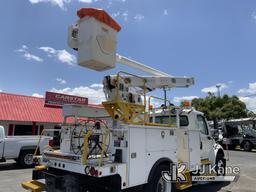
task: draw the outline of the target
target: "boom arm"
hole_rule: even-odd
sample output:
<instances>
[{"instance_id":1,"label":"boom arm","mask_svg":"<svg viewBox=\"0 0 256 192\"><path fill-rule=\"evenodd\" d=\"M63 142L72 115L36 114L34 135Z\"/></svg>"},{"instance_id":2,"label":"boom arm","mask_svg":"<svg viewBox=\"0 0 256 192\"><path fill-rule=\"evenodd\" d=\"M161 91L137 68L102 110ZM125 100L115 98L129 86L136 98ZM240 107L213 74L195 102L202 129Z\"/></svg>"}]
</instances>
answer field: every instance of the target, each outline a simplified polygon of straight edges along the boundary
<instances>
[{"instance_id":1,"label":"boom arm","mask_svg":"<svg viewBox=\"0 0 256 192\"><path fill-rule=\"evenodd\" d=\"M130 59L126 57L122 56L118 54L116 54L116 62L122 64L126 65L127 66L132 67L145 72L151 74L155 76L170 77L170 75L161 71L155 69L151 67L145 65L136 61Z\"/></svg>"},{"instance_id":2,"label":"boom arm","mask_svg":"<svg viewBox=\"0 0 256 192\"><path fill-rule=\"evenodd\" d=\"M142 71L154 75L149 77L144 77L145 80L146 78L146 86L148 90L153 90L159 88L177 88L188 87L194 85L194 78L190 77L175 77L163 72L143 64L125 57L118 54L116 54L116 62ZM129 81L130 80L132 85L135 86L139 87L143 87L145 85L141 82L143 81L138 81L138 78L134 77L129 77Z\"/></svg>"}]
</instances>

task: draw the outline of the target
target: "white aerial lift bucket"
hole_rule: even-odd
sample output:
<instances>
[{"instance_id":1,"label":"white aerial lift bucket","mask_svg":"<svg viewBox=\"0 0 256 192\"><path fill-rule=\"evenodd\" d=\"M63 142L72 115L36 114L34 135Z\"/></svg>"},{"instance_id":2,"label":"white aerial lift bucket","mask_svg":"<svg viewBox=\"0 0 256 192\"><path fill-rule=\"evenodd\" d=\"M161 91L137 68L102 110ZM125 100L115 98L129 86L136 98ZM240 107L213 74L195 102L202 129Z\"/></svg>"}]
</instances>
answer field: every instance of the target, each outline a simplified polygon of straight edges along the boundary
<instances>
[{"instance_id":1,"label":"white aerial lift bucket","mask_svg":"<svg viewBox=\"0 0 256 192\"><path fill-rule=\"evenodd\" d=\"M76 25L69 27L68 43L70 47L71 47L78 51L78 55L77 59L79 65L85 67L90 68L94 70L101 71L110 69L115 67L116 58L116 54L117 34L121 29L120 25L104 11L102 10L91 8L82 8L76 13L80 18Z\"/></svg>"}]
</instances>

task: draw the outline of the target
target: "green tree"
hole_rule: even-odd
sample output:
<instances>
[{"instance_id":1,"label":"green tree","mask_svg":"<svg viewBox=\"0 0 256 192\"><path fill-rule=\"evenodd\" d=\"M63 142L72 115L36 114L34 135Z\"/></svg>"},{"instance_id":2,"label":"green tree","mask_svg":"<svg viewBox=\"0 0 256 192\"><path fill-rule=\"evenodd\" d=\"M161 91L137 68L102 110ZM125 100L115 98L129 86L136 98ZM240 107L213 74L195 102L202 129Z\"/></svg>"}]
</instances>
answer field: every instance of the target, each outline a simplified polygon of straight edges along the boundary
<instances>
[{"instance_id":1,"label":"green tree","mask_svg":"<svg viewBox=\"0 0 256 192\"><path fill-rule=\"evenodd\" d=\"M225 95L221 97L217 97L212 94L208 94L210 95L205 98L197 98L192 100L192 106L196 108L195 109L204 113L208 120L213 120L214 122L214 127L217 128L217 124L218 120L222 120L223 119L227 120L237 118L243 118L248 116L249 112L246 107L245 103L240 100L237 96L231 96Z\"/></svg>"}]
</instances>

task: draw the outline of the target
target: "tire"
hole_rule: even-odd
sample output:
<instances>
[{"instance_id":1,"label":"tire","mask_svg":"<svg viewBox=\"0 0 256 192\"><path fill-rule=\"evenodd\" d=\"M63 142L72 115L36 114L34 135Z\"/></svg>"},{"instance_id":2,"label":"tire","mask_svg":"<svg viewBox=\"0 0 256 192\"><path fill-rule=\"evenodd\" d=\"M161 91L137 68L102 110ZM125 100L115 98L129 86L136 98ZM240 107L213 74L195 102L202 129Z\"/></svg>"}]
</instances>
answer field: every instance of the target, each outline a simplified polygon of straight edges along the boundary
<instances>
[{"instance_id":1,"label":"tire","mask_svg":"<svg viewBox=\"0 0 256 192\"><path fill-rule=\"evenodd\" d=\"M167 183L162 177L162 172L165 171L170 171L170 170L169 166L163 165L159 165L159 166L154 173L153 177L152 178L150 182L144 186L144 192L174 192L176 191L176 187L175 183ZM166 189L166 185L168 185L169 189Z\"/></svg>"},{"instance_id":2,"label":"tire","mask_svg":"<svg viewBox=\"0 0 256 192\"><path fill-rule=\"evenodd\" d=\"M250 143L252 142L246 141L243 143L243 147L245 151L250 152L252 151L253 145Z\"/></svg>"},{"instance_id":3,"label":"tire","mask_svg":"<svg viewBox=\"0 0 256 192\"><path fill-rule=\"evenodd\" d=\"M215 166L215 170L217 174L217 176L225 176L226 172L226 161L223 155L221 154L217 154L216 159Z\"/></svg>"},{"instance_id":4,"label":"tire","mask_svg":"<svg viewBox=\"0 0 256 192\"><path fill-rule=\"evenodd\" d=\"M33 167L33 160L34 150L25 150L21 151L19 156L18 159L18 163L21 167L26 168Z\"/></svg>"}]
</instances>

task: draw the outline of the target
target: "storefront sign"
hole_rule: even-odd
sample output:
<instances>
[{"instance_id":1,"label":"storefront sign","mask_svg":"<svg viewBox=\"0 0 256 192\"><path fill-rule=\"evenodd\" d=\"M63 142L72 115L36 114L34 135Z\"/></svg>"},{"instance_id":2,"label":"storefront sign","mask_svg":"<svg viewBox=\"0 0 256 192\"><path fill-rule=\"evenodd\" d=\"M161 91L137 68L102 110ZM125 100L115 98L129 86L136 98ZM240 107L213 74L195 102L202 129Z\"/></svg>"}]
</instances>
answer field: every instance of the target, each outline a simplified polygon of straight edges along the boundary
<instances>
[{"instance_id":1,"label":"storefront sign","mask_svg":"<svg viewBox=\"0 0 256 192\"><path fill-rule=\"evenodd\" d=\"M76 96L69 95L65 94L50 92L46 92L45 99L45 105L50 105L63 106L65 104L73 104L88 105L88 98Z\"/></svg>"}]
</instances>

